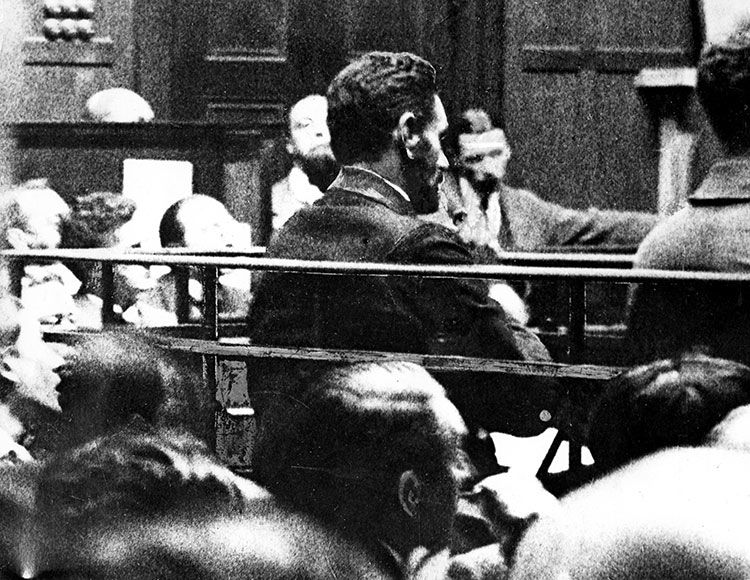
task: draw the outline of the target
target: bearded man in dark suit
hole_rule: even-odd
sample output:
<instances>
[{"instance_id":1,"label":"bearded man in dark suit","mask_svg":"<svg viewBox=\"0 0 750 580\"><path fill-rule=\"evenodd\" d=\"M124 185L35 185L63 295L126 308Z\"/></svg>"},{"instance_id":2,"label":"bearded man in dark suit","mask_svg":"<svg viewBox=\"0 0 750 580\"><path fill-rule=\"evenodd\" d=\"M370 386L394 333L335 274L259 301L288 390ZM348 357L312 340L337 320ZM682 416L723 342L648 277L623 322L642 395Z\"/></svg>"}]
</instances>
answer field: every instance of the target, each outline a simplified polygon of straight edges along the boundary
<instances>
[{"instance_id":1,"label":"bearded man in dark suit","mask_svg":"<svg viewBox=\"0 0 750 580\"><path fill-rule=\"evenodd\" d=\"M322 199L295 214L277 234L268 249L268 257L382 263L472 265L472 254L455 233L441 225L420 220L419 215L435 212L439 204L438 186L448 165L439 140L448 127L445 110L437 93L434 67L413 54L377 52L358 57L335 77L327 90L328 118L332 150L343 168ZM521 360L548 359L548 353L535 335L510 320L499 304L489 298L486 282L474 280L315 275L271 272L262 279L251 309L249 333L255 343L279 346L299 346L458 355ZM556 394L549 384L536 380L482 374L451 376L446 373L438 377L470 426L522 435L536 434L548 426L539 417L542 409L555 413ZM293 372L271 385L259 385L262 390L290 389ZM268 371L258 367L251 376L259 377ZM284 372L281 364L274 371Z\"/></svg>"}]
</instances>

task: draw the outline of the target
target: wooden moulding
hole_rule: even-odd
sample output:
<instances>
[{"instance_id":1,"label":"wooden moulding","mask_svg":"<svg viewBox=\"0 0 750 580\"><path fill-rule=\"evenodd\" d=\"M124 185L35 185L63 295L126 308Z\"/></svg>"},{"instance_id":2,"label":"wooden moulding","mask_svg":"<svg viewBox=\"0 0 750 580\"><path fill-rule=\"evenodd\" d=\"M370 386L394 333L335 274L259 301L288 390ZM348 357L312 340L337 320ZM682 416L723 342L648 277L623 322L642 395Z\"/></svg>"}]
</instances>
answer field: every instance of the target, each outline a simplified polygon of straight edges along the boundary
<instances>
[{"instance_id":1,"label":"wooden moulding","mask_svg":"<svg viewBox=\"0 0 750 580\"><path fill-rule=\"evenodd\" d=\"M98 38L88 41L50 41L43 37L37 37L26 39L23 45L24 65L67 65L90 66L113 66L116 55L113 39L107 36Z\"/></svg>"}]
</instances>

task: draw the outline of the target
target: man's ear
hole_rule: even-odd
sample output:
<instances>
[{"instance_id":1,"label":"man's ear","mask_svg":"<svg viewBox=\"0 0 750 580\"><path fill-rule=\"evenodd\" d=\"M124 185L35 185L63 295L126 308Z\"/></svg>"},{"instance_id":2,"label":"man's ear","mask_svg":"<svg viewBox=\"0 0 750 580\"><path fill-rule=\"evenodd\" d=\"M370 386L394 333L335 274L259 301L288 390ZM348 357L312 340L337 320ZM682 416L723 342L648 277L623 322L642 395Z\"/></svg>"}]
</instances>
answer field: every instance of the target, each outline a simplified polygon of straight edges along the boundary
<instances>
[{"instance_id":1,"label":"man's ear","mask_svg":"<svg viewBox=\"0 0 750 580\"><path fill-rule=\"evenodd\" d=\"M28 234L21 229L12 227L7 230L7 240L10 246L14 249L18 250L22 250L29 249L28 238Z\"/></svg>"},{"instance_id":2,"label":"man's ear","mask_svg":"<svg viewBox=\"0 0 750 580\"><path fill-rule=\"evenodd\" d=\"M420 132L417 129L417 120L415 114L407 111L402 114L399 120L398 125L396 130L399 141L403 144L405 151L410 160L415 158L415 149L419 146L422 137Z\"/></svg>"},{"instance_id":3,"label":"man's ear","mask_svg":"<svg viewBox=\"0 0 750 580\"><path fill-rule=\"evenodd\" d=\"M400 504L404 512L410 517L415 518L419 511L422 500L422 484L416 473L412 469L402 473L399 479L399 485L398 492Z\"/></svg>"}]
</instances>

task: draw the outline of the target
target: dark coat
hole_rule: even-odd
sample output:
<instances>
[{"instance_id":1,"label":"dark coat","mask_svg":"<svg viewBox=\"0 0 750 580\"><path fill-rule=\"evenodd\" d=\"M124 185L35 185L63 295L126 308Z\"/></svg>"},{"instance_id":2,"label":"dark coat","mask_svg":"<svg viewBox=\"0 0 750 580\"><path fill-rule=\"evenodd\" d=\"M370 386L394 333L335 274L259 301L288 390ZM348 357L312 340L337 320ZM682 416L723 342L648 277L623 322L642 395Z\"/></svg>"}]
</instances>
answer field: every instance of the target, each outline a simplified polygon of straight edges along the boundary
<instances>
[{"instance_id":1,"label":"dark coat","mask_svg":"<svg viewBox=\"0 0 750 580\"><path fill-rule=\"evenodd\" d=\"M259 284L251 310L249 332L254 343L281 346L307 346L437 354L450 354L505 359L547 358L546 350L530 331L512 327L501 307L488 297L487 285L484 281L385 276L371 277L268 273ZM413 264L473 264L471 254L455 233L442 226L419 219L408 200L376 174L347 166L321 200L295 214L271 241L267 255L272 258ZM540 409L553 410L554 395L547 387L537 391L530 382L485 375L469 382L448 375L439 377L468 422L503 431L522 434L545 427L538 420Z\"/></svg>"}]
</instances>

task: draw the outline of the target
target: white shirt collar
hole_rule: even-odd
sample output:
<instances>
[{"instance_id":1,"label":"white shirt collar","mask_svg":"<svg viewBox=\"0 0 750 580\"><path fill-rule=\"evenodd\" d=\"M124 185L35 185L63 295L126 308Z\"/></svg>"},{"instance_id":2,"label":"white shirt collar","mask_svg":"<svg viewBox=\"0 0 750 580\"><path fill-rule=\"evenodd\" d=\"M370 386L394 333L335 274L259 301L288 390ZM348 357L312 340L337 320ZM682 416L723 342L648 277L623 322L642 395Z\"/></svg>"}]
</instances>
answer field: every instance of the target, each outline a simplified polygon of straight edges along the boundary
<instances>
[{"instance_id":1,"label":"white shirt collar","mask_svg":"<svg viewBox=\"0 0 750 580\"><path fill-rule=\"evenodd\" d=\"M294 165L288 174L289 182L289 188L295 198L302 203L311 204L318 200L323 194L317 187L311 184L308 177L300 167Z\"/></svg>"},{"instance_id":2,"label":"white shirt collar","mask_svg":"<svg viewBox=\"0 0 750 580\"><path fill-rule=\"evenodd\" d=\"M394 189L407 201L411 203L411 201L408 195L402 188L391 181L387 179L381 175L369 169L364 168L359 166L354 166L359 170L372 174L381 179Z\"/></svg>"}]
</instances>

